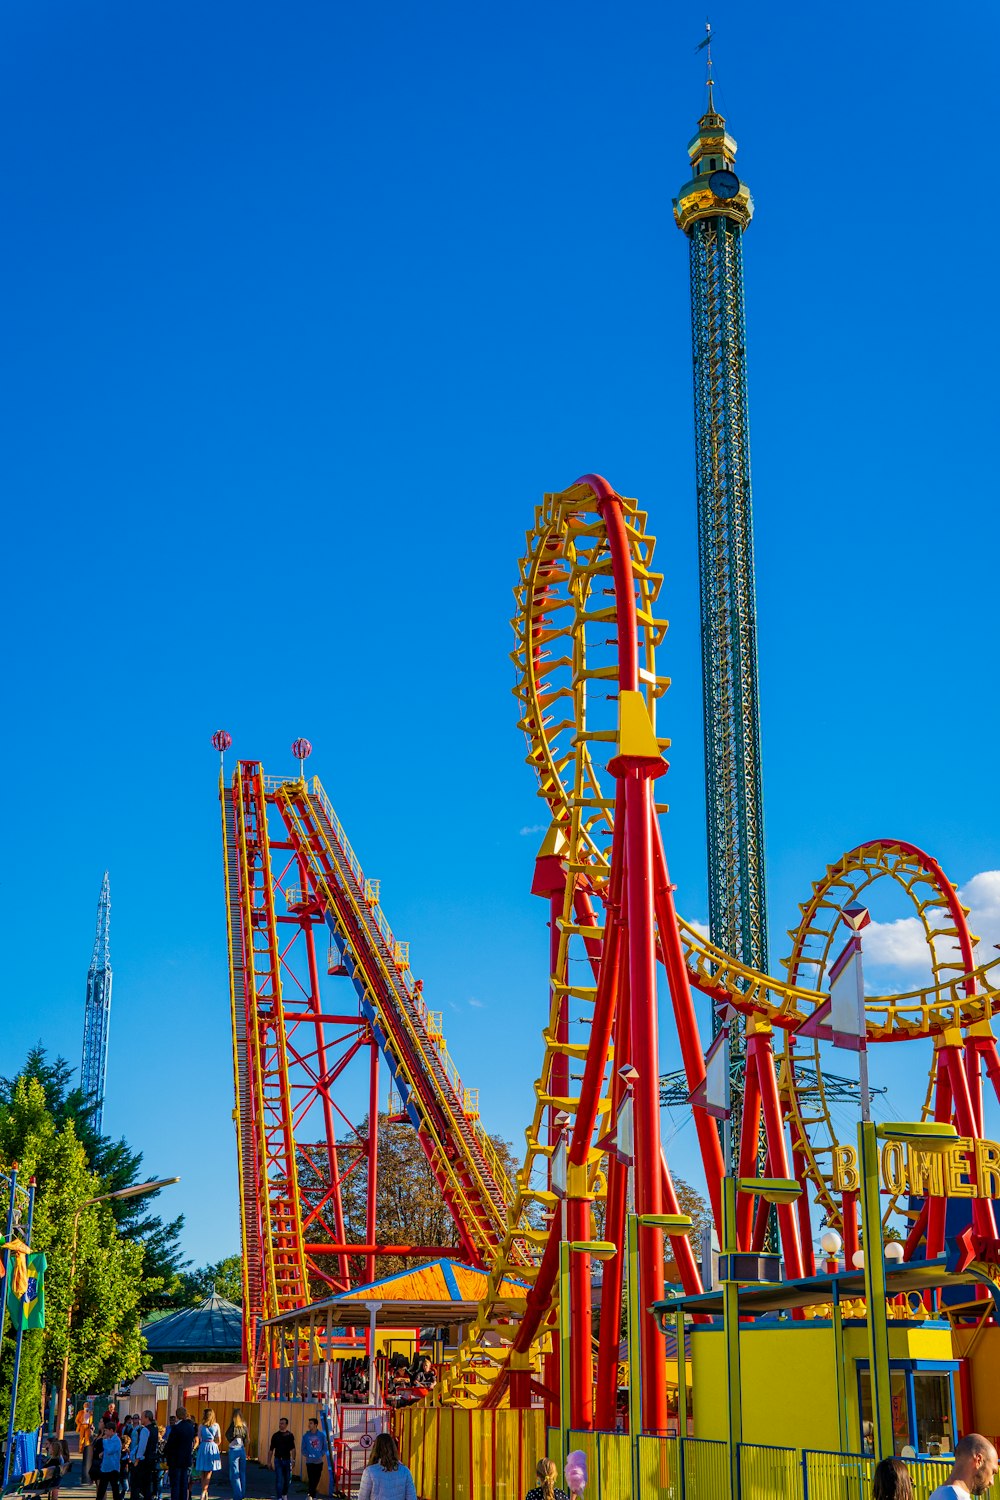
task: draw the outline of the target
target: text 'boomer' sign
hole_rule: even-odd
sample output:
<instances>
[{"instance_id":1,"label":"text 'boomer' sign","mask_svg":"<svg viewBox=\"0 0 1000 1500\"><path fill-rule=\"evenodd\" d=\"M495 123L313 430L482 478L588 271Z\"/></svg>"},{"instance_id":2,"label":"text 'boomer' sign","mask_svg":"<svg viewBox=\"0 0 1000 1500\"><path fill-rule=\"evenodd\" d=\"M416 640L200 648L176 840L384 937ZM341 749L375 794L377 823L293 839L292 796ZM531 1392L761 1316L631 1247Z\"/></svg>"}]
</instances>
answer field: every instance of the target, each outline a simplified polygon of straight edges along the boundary
<instances>
[{"instance_id":1,"label":"text 'boomer' sign","mask_svg":"<svg viewBox=\"0 0 1000 1500\"><path fill-rule=\"evenodd\" d=\"M946 1150L926 1151L900 1141L888 1141L882 1145L879 1156L880 1179L884 1189L893 1194L921 1197L928 1195L961 1198L1000 1198L1000 1145L991 1141L958 1137ZM833 1154L833 1186L837 1192L856 1192L861 1188L857 1149L849 1145L835 1147Z\"/></svg>"}]
</instances>

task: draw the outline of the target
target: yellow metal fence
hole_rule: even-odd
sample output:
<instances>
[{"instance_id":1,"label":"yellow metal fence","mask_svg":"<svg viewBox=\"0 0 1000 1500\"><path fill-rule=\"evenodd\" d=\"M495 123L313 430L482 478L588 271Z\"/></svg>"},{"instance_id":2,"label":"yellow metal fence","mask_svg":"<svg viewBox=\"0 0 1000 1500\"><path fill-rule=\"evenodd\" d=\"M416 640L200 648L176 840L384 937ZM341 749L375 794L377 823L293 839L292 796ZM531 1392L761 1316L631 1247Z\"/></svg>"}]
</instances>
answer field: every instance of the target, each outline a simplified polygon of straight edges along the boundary
<instances>
[{"instance_id":1,"label":"yellow metal fence","mask_svg":"<svg viewBox=\"0 0 1000 1500\"><path fill-rule=\"evenodd\" d=\"M395 1424L404 1461L412 1471L419 1500L518 1500L535 1485L535 1465L542 1454L559 1459L559 1431L543 1428L541 1410L463 1411L446 1408L413 1408L397 1414ZM728 1452L725 1442L693 1439L639 1437L634 1444L625 1434L571 1431L568 1449L585 1453L588 1471L587 1500L631 1500L635 1497L662 1497L666 1500L719 1500L730 1495ZM746 1444L740 1447L740 1500L869 1500L875 1460L863 1456ZM907 1459L916 1500L928 1500L933 1490L945 1480L951 1466L945 1461Z\"/></svg>"},{"instance_id":2,"label":"yellow metal fence","mask_svg":"<svg viewBox=\"0 0 1000 1500\"><path fill-rule=\"evenodd\" d=\"M453 1408L412 1408L396 1413L394 1424L403 1462L410 1468L419 1500L519 1500L533 1487L536 1462L545 1452L544 1416L541 1410L466 1411Z\"/></svg>"},{"instance_id":3,"label":"yellow metal fence","mask_svg":"<svg viewBox=\"0 0 1000 1500\"><path fill-rule=\"evenodd\" d=\"M806 1451L802 1456L803 1486L807 1500L868 1500L875 1463L872 1457L813 1451ZM913 1488L914 1500L928 1500L934 1489L945 1483L952 1466L948 1460L906 1459Z\"/></svg>"}]
</instances>

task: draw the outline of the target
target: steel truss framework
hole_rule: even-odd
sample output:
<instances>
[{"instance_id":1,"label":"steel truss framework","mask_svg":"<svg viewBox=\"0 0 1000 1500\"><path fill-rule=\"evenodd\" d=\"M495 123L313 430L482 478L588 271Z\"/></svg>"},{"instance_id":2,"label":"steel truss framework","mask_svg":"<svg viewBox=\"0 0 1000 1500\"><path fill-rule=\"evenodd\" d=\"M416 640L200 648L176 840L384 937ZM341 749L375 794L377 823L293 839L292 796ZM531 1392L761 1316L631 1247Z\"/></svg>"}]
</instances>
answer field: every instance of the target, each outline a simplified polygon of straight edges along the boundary
<instances>
[{"instance_id":1,"label":"steel truss framework","mask_svg":"<svg viewBox=\"0 0 1000 1500\"><path fill-rule=\"evenodd\" d=\"M102 1130L106 1082L113 977L110 955L110 897L109 874L104 872L99 899L94 949L87 977L81 1072L81 1088L87 1098L94 1101L93 1122L98 1133Z\"/></svg>"},{"instance_id":2,"label":"steel truss framework","mask_svg":"<svg viewBox=\"0 0 1000 1500\"><path fill-rule=\"evenodd\" d=\"M710 931L713 943L759 970L767 971L768 958L751 491L742 261L742 228L721 214L696 220L690 232L696 462L708 831Z\"/></svg>"},{"instance_id":3,"label":"steel truss framework","mask_svg":"<svg viewBox=\"0 0 1000 1500\"><path fill-rule=\"evenodd\" d=\"M506 1202L513 1192L501 1162L478 1120L475 1091L465 1089L444 1045L439 1016L429 1012L410 973L407 946L395 940L379 904L377 883L368 881L318 780L268 778L258 762L240 761L230 787L219 781L223 820L244 1283L244 1337L250 1384L256 1390L271 1356L263 1326L269 1318L305 1305L319 1292L345 1290L351 1285L351 1257L363 1256L365 1282L375 1279L378 1254L441 1253L452 1246L376 1245L378 1150L379 1057L385 1057L406 1117L415 1130L457 1225L460 1251L476 1265L491 1257L507 1226ZM365 1241L359 1246L346 1240L343 1191L348 1178L364 1165L368 1179ZM363 1131L343 1106L347 1068L366 1061L368 1124ZM332 1009L320 987L320 957L328 974L348 983Z\"/></svg>"}]
</instances>

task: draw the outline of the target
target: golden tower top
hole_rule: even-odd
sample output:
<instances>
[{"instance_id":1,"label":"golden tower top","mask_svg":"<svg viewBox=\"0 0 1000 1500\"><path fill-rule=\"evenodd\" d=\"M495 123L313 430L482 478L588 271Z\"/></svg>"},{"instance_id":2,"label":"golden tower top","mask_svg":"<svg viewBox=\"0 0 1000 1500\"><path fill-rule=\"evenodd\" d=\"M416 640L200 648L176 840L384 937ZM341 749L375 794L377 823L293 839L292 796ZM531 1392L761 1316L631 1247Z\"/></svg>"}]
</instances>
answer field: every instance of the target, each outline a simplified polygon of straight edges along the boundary
<instances>
[{"instance_id":1,"label":"golden tower top","mask_svg":"<svg viewBox=\"0 0 1000 1500\"><path fill-rule=\"evenodd\" d=\"M707 48L708 75L707 80L708 99L706 111L699 120L698 129L687 146L693 174L691 180L683 186L674 202L674 216L679 227L687 234L697 220L721 215L738 223L741 229L745 229L753 215L754 205L748 187L741 182L735 170L737 142L727 131L725 119L715 108L713 67L711 53L711 30L707 25L708 36L701 46Z\"/></svg>"}]
</instances>

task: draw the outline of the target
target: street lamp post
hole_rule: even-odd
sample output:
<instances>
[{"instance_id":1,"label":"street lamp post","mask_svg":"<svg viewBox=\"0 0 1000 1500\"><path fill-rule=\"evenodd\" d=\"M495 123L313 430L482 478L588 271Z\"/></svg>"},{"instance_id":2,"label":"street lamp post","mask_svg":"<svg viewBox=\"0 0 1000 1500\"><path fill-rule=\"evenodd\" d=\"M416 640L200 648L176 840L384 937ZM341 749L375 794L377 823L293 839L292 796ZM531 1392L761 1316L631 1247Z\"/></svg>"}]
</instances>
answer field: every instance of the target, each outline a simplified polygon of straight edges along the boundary
<instances>
[{"instance_id":1,"label":"street lamp post","mask_svg":"<svg viewBox=\"0 0 1000 1500\"><path fill-rule=\"evenodd\" d=\"M56 1436L60 1439L64 1438L67 1400L69 1349L75 1290L76 1262L79 1220L81 1212L87 1207L104 1202L132 1197L142 1196L179 1182L179 1176L152 1182L138 1184L85 1200L78 1205L74 1212L69 1287L69 1303L67 1313L66 1348L61 1376L56 1423Z\"/></svg>"},{"instance_id":2,"label":"street lamp post","mask_svg":"<svg viewBox=\"0 0 1000 1500\"><path fill-rule=\"evenodd\" d=\"M570 1279L570 1257L572 1253L586 1254L602 1261L610 1260L618 1253L615 1245L608 1241L572 1241L564 1238L560 1243L558 1324L560 1352L560 1389L559 1393L560 1427L559 1445L560 1453L560 1473L564 1468L567 1455L570 1411L571 1354Z\"/></svg>"}]
</instances>

